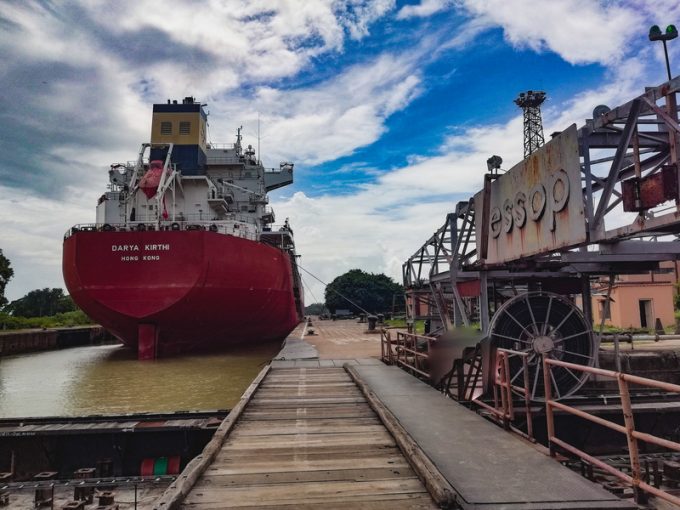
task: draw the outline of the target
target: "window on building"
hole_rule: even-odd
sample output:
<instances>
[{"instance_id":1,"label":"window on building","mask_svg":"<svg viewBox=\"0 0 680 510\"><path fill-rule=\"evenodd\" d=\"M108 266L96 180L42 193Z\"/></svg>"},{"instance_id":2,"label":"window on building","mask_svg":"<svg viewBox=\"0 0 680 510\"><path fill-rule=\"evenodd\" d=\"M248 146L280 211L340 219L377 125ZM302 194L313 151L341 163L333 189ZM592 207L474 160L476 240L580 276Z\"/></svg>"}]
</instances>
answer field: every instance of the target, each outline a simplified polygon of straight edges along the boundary
<instances>
[{"instance_id":1,"label":"window on building","mask_svg":"<svg viewBox=\"0 0 680 510\"><path fill-rule=\"evenodd\" d=\"M190 127L191 123L187 121L183 121L179 123L179 134L182 135L189 135L190 133Z\"/></svg>"},{"instance_id":2,"label":"window on building","mask_svg":"<svg viewBox=\"0 0 680 510\"><path fill-rule=\"evenodd\" d=\"M172 133L172 123L170 122L161 122L160 129L161 135L171 135Z\"/></svg>"}]
</instances>

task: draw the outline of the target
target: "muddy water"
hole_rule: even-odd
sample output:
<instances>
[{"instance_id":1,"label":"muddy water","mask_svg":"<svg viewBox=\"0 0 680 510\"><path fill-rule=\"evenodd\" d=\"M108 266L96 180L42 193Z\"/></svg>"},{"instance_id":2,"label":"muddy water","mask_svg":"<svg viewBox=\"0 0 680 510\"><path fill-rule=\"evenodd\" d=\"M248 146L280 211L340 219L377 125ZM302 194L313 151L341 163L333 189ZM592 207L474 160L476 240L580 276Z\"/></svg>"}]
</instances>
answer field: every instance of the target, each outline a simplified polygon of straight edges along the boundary
<instances>
[{"instance_id":1,"label":"muddy water","mask_svg":"<svg viewBox=\"0 0 680 510\"><path fill-rule=\"evenodd\" d=\"M262 368L280 349L280 344L269 344L253 347L242 347L229 353L192 355L146 362L137 361L134 351L118 346L91 346L0 358L0 417L61 416L139 412L170 412L180 410L201 410L230 409Z\"/></svg>"}]
</instances>

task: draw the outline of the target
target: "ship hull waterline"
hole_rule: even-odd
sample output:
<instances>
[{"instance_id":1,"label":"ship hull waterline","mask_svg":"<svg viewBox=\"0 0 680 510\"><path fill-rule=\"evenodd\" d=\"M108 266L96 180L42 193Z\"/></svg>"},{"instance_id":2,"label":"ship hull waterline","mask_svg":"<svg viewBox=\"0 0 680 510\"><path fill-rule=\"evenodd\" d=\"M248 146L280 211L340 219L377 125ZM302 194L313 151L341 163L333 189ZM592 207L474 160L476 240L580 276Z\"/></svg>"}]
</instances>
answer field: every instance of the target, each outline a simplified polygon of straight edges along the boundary
<instances>
[{"instance_id":1,"label":"ship hull waterline","mask_svg":"<svg viewBox=\"0 0 680 510\"><path fill-rule=\"evenodd\" d=\"M97 232L77 231L64 241L63 272L66 285L74 301L87 315L110 331L125 344L137 350L139 359L151 359L199 349L222 349L234 344L265 342L284 339L300 321L294 295L291 261L287 253L269 245L234 236L198 230L191 231Z\"/></svg>"}]
</instances>

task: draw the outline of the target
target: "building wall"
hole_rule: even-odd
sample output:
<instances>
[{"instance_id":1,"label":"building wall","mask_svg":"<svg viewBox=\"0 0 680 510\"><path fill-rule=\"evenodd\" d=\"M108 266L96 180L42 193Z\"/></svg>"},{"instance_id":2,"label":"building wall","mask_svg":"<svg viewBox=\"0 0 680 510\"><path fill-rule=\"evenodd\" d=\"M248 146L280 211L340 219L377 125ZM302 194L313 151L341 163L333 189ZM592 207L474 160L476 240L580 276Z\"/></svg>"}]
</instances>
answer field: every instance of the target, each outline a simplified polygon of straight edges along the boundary
<instances>
[{"instance_id":1,"label":"building wall","mask_svg":"<svg viewBox=\"0 0 680 510\"><path fill-rule=\"evenodd\" d=\"M611 318L604 322L608 325L624 328L641 328L640 300L651 300L650 323L646 324L648 328L654 328L655 321L658 317L664 327L675 325L673 301L674 284L669 282L659 283L642 283L627 282L615 284L612 289L610 309ZM593 319L596 326L600 323L601 319L602 304L605 300L606 290L603 294L593 296Z\"/></svg>"}]
</instances>

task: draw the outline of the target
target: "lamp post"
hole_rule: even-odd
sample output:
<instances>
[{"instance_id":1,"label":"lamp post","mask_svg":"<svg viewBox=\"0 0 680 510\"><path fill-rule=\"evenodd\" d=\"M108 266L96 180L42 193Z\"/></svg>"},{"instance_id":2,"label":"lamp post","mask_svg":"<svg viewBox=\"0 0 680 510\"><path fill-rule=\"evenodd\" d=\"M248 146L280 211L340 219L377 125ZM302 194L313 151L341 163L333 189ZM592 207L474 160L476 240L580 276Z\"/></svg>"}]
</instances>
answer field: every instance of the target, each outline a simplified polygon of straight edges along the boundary
<instances>
[{"instance_id":1,"label":"lamp post","mask_svg":"<svg viewBox=\"0 0 680 510\"><path fill-rule=\"evenodd\" d=\"M666 41L674 39L678 37L678 31L673 24L667 26L667 27L663 33L658 25L654 25L650 28L649 35L649 41L656 41L660 40L663 44L668 78L669 82L672 79Z\"/></svg>"}]
</instances>

